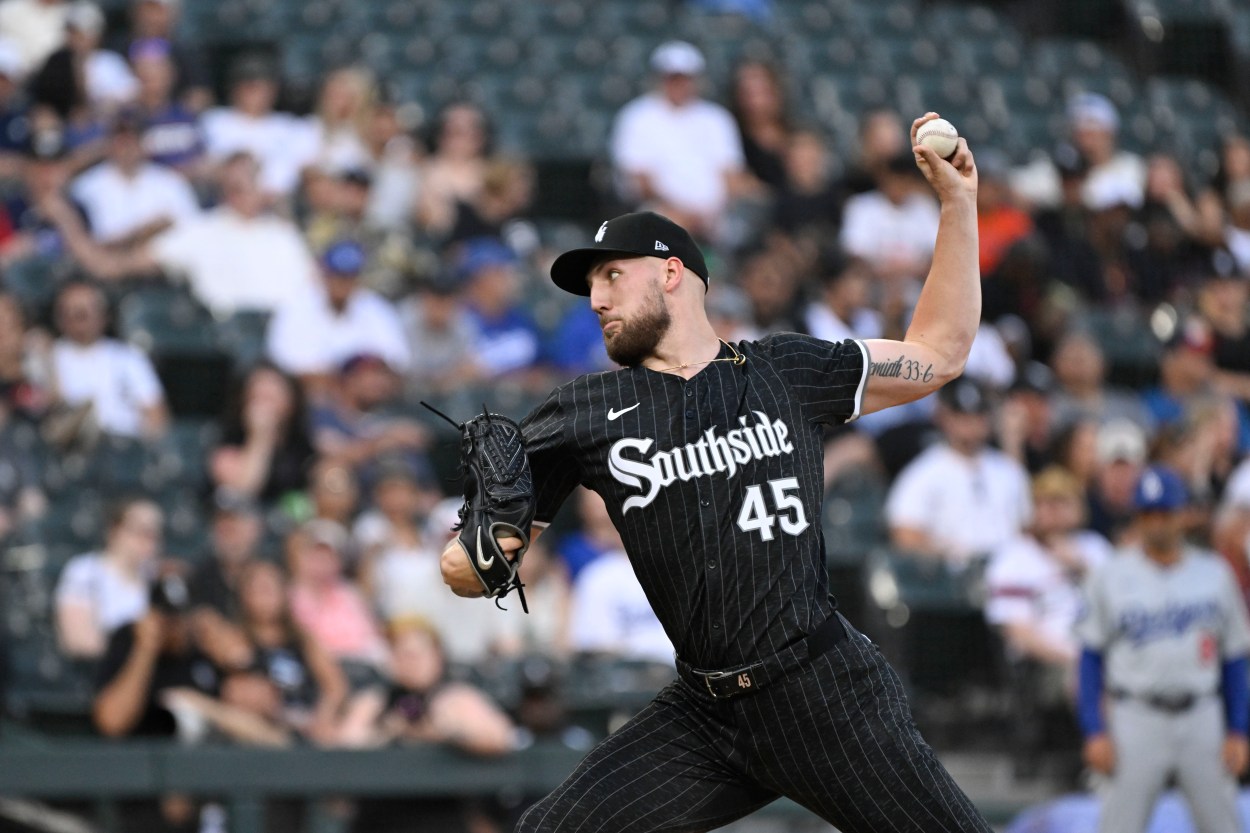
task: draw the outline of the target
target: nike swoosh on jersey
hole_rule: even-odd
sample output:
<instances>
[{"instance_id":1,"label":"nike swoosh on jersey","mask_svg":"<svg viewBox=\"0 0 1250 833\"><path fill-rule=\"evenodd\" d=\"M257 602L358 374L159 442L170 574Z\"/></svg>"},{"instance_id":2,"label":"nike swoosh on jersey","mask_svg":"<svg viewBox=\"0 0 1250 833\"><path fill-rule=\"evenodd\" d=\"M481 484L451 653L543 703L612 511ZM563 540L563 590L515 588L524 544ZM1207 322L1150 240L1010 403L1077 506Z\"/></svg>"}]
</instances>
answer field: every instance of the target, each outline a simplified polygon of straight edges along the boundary
<instances>
[{"instance_id":1,"label":"nike swoosh on jersey","mask_svg":"<svg viewBox=\"0 0 1250 833\"><path fill-rule=\"evenodd\" d=\"M476 556L478 566L483 570L489 570L493 564L495 558L493 555L489 558L484 558L481 536L481 528L479 527L477 531L477 552Z\"/></svg>"},{"instance_id":2,"label":"nike swoosh on jersey","mask_svg":"<svg viewBox=\"0 0 1250 833\"><path fill-rule=\"evenodd\" d=\"M607 415L608 421L613 421L623 415L639 407L640 403L636 403L632 406L618 411L610 408Z\"/></svg>"}]
</instances>

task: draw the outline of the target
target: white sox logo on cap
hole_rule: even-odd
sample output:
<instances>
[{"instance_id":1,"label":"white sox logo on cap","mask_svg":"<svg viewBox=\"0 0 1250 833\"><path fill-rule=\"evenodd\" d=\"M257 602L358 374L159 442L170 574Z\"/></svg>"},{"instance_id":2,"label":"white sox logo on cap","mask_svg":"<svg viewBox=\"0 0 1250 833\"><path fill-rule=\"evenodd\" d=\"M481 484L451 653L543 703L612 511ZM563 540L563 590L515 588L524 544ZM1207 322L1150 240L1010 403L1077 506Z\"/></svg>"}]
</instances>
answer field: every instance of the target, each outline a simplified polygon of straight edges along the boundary
<instances>
[{"instance_id":1,"label":"white sox logo on cap","mask_svg":"<svg viewBox=\"0 0 1250 833\"><path fill-rule=\"evenodd\" d=\"M594 238L595 242L602 242L606 233L608 225L608 221L604 221L600 227L597 233Z\"/></svg>"}]
</instances>

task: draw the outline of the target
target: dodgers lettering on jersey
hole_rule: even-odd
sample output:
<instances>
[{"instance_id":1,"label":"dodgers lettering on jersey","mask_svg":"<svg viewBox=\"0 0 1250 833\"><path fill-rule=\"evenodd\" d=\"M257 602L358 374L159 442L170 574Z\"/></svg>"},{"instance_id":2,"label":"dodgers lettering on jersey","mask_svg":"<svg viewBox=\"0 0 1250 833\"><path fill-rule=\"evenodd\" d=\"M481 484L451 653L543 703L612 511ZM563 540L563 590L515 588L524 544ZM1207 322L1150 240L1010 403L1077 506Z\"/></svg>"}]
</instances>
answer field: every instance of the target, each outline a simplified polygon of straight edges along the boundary
<instances>
[{"instance_id":1,"label":"dodgers lettering on jersey","mask_svg":"<svg viewBox=\"0 0 1250 833\"><path fill-rule=\"evenodd\" d=\"M747 359L743 366L728 361L708 363L690 379L638 367L580 377L557 390L522 423L537 487L537 523L549 522L572 489L581 483L602 495L647 597L682 659L702 668L724 668L772 655L821 625L833 612L820 534L824 427L858 417L868 363L867 349L857 340L833 344L797 334L782 334L734 346ZM734 356L726 346L719 357Z\"/></svg>"},{"instance_id":2,"label":"dodgers lettering on jersey","mask_svg":"<svg viewBox=\"0 0 1250 833\"><path fill-rule=\"evenodd\" d=\"M1107 687L1141 695L1166 694L1210 694L1218 689L1221 660L1245 655L1250 651L1250 625L1232 572L1217 555L1188 550L1179 563L1162 568L1139 550L1130 549L1119 552L1091 575L1085 590L1085 605L1076 631L1084 645L1103 653Z\"/></svg>"}]
</instances>

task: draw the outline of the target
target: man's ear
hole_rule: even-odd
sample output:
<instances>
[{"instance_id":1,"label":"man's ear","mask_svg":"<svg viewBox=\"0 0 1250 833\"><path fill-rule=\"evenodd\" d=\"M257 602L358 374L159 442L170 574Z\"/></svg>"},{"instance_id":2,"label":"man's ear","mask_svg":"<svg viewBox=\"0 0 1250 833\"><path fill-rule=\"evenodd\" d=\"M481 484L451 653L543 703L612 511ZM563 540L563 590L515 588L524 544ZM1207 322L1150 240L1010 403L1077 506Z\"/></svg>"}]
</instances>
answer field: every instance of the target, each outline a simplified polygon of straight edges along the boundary
<instances>
[{"instance_id":1,"label":"man's ear","mask_svg":"<svg viewBox=\"0 0 1250 833\"><path fill-rule=\"evenodd\" d=\"M664 261L663 267L664 273L664 287L666 292L675 292L680 286L684 277L685 266L680 259L675 257L670 257Z\"/></svg>"}]
</instances>

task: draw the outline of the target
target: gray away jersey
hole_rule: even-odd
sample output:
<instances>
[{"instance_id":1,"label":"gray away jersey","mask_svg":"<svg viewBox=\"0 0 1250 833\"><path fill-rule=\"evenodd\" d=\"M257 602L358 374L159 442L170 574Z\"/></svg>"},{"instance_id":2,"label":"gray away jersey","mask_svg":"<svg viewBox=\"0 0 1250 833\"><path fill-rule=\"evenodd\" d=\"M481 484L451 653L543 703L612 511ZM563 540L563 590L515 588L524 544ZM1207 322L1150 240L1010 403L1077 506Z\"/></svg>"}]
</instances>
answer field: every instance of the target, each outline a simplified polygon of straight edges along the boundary
<instances>
[{"instance_id":1,"label":"gray away jersey","mask_svg":"<svg viewBox=\"0 0 1250 833\"><path fill-rule=\"evenodd\" d=\"M1250 625L1232 572L1217 555L1189 549L1178 564L1166 569L1149 560L1140 549L1125 549L1115 555L1090 577L1085 589L1085 606L1076 630L1084 646L1103 653L1106 687L1140 695L1163 694L1209 694L1219 689L1221 662L1250 653Z\"/></svg>"},{"instance_id":2,"label":"gray away jersey","mask_svg":"<svg viewBox=\"0 0 1250 833\"><path fill-rule=\"evenodd\" d=\"M522 423L537 488L537 524L549 522L575 485L582 484L603 496L643 589L681 658L701 668L730 668L770 656L823 624L837 606L829 595L821 531L823 484L823 426L857 418L866 380L868 353L861 341L833 343L795 334L781 334L735 345L747 362L709 362L692 379L639 367L584 376L560 387ZM721 359L734 355L722 345Z\"/></svg>"}]
</instances>

